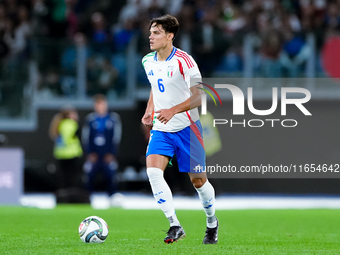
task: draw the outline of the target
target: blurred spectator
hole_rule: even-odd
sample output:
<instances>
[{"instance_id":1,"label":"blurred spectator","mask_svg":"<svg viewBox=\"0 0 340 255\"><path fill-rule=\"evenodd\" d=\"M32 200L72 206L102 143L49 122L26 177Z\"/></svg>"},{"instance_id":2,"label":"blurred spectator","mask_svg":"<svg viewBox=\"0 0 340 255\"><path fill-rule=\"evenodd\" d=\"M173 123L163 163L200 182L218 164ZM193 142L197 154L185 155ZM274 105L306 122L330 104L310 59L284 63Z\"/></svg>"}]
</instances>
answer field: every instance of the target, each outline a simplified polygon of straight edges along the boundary
<instances>
[{"instance_id":1,"label":"blurred spectator","mask_svg":"<svg viewBox=\"0 0 340 255\"><path fill-rule=\"evenodd\" d=\"M95 188L95 178L98 172L102 171L107 183L107 191L110 196L118 190L116 176L118 168L117 154L122 132L120 117L117 113L109 112L107 99L104 95L98 94L94 96L94 109L95 111L87 116L82 132L82 141L87 155L84 169L86 176L86 186L89 192L93 192Z\"/></svg>"},{"instance_id":2,"label":"blurred spectator","mask_svg":"<svg viewBox=\"0 0 340 255\"><path fill-rule=\"evenodd\" d=\"M93 31L92 32L92 39L94 42L101 43L110 41L111 37L106 23L106 20L103 14L99 12L95 12L91 17Z\"/></svg>"},{"instance_id":3,"label":"blurred spectator","mask_svg":"<svg viewBox=\"0 0 340 255\"><path fill-rule=\"evenodd\" d=\"M55 64L53 62L54 57L49 57L54 55L50 52L52 52L50 45L48 45L50 29L49 24L49 10L47 5L44 0L32 0L31 3L32 4L31 9L31 22L32 36L31 45L30 49L31 49L30 55L34 60L38 66L39 72L45 74L50 67ZM38 88L40 93L42 88L39 83Z\"/></svg>"},{"instance_id":4,"label":"blurred spectator","mask_svg":"<svg viewBox=\"0 0 340 255\"><path fill-rule=\"evenodd\" d=\"M105 18L103 14L99 12L94 12L91 17L92 27L92 38L91 36L92 41L98 43L102 43L109 42L111 39L110 31L109 31Z\"/></svg>"},{"instance_id":5,"label":"blurred spectator","mask_svg":"<svg viewBox=\"0 0 340 255\"><path fill-rule=\"evenodd\" d=\"M116 80L118 76L118 72L116 68L112 66L109 60L105 59L104 60L102 64L102 70L99 77L98 84L99 89L99 93L103 94L107 94L108 90L111 88L113 88L115 81Z\"/></svg>"},{"instance_id":6,"label":"blurred spectator","mask_svg":"<svg viewBox=\"0 0 340 255\"><path fill-rule=\"evenodd\" d=\"M255 24L254 30L258 32L261 35L259 36L263 35L274 28L273 23L271 20L271 18L270 14L260 11L262 12L257 13L257 14L255 18L256 26Z\"/></svg>"},{"instance_id":7,"label":"blurred spectator","mask_svg":"<svg viewBox=\"0 0 340 255\"><path fill-rule=\"evenodd\" d=\"M9 19L13 20L17 18L17 14L18 2L17 0L6 0L4 1L6 6L6 11Z\"/></svg>"},{"instance_id":8,"label":"blurred spectator","mask_svg":"<svg viewBox=\"0 0 340 255\"><path fill-rule=\"evenodd\" d=\"M30 14L28 8L24 5L22 5L18 7L18 26L17 30L21 31L25 36L25 38L28 38L31 34L31 27Z\"/></svg>"},{"instance_id":9,"label":"blurred spectator","mask_svg":"<svg viewBox=\"0 0 340 255\"><path fill-rule=\"evenodd\" d=\"M290 12L288 13L284 14L288 16L286 16L286 21L291 29L294 33L298 33L301 32L302 28L302 27L301 23L299 19L295 13ZM285 20L282 21L285 22Z\"/></svg>"},{"instance_id":10,"label":"blurred spectator","mask_svg":"<svg viewBox=\"0 0 340 255\"><path fill-rule=\"evenodd\" d=\"M88 61L88 92L87 90L88 95L94 95L99 93L102 94L107 95L110 89L114 89L115 83L118 77L119 73L117 69L113 66L108 59L90 58Z\"/></svg>"},{"instance_id":11,"label":"blurred spectator","mask_svg":"<svg viewBox=\"0 0 340 255\"><path fill-rule=\"evenodd\" d=\"M75 76L77 64L77 47L81 45L83 46L86 45L86 39L83 33L77 32L73 38L73 43L66 47L65 48L62 54L61 59L61 65L63 73L66 74L74 75ZM90 55L90 52L87 48L87 55Z\"/></svg>"},{"instance_id":12,"label":"blurred spectator","mask_svg":"<svg viewBox=\"0 0 340 255\"><path fill-rule=\"evenodd\" d=\"M295 34L290 30L289 30L284 33L285 41L283 45L283 50L280 56L280 62L283 68L287 70L289 77L294 78L298 77L301 71L303 66L309 57L311 53L310 47L306 43L304 39L303 39L301 35Z\"/></svg>"},{"instance_id":13,"label":"blurred spectator","mask_svg":"<svg viewBox=\"0 0 340 255\"><path fill-rule=\"evenodd\" d=\"M46 5L44 0L32 0L31 22L32 24L32 35L35 37L44 37L48 35L49 33L48 17L49 11L47 5Z\"/></svg>"},{"instance_id":14,"label":"blurred spectator","mask_svg":"<svg viewBox=\"0 0 340 255\"><path fill-rule=\"evenodd\" d=\"M193 41L195 30L195 14L194 10L191 5L185 4L182 8L179 14L179 21L181 25L181 29L179 31L178 35L176 35L175 42L178 46L181 49L191 55L194 53L192 53L193 45L194 41Z\"/></svg>"},{"instance_id":15,"label":"blurred spectator","mask_svg":"<svg viewBox=\"0 0 340 255\"><path fill-rule=\"evenodd\" d=\"M275 30L272 30L266 34L262 42L261 49L260 47L261 65L261 70L264 76L264 77L271 78L277 78L281 77L282 73L280 72L282 71L280 59L280 55L282 51L283 45L283 39L281 33Z\"/></svg>"},{"instance_id":16,"label":"blurred spectator","mask_svg":"<svg viewBox=\"0 0 340 255\"><path fill-rule=\"evenodd\" d=\"M0 31L4 31L6 28L7 12L6 8L4 4L5 3L0 3Z\"/></svg>"},{"instance_id":17,"label":"blurred spectator","mask_svg":"<svg viewBox=\"0 0 340 255\"><path fill-rule=\"evenodd\" d=\"M223 9L224 29L229 36L236 35L242 32L246 25L246 18L242 10L242 9L237 6L230 3L223 7Z\"/></svg>"},{"instance_id":18,"label":"blurred spectator","mask_svg":"<svg viewBox=\"0 0 340 255\"><path fill-rule=\"evenodd\" d=\"M69 38L73 38L78 29L78 18L75 12L75 7L78 1L79 0L65 0L66 8L66 18L68 25L66 33Z\"/></svg>"},{"instance_id":19,"label":"blurred spectator","mask_svg":"<svg viewBox=\"0 0 340 255\"><path fill-rule=\"evenodd\" d=\"M60 56L58 56L58 61L60 58L60 63L56 63L54 64L51 60L47 63L51 66L44 67L40 79L39 84L38 97L43 98L50 98L62 96L67 96L72 97L76 95L77 89L76 85L77 55L78 53L76 48L85 46L85 53L87 57L90 57L91 51L86 45L86 40L85 35L79 32L74 35L73 41L68 43L60 44L55 44L60 46L57 53L61 52Z\"/></svg>"},{"instance_id":20,"label":"blurred spectator","mask_svg":"<svg viewBox=\"0 0 340 255\"><path fill-rule=\"evenodd\" d=\"M77 73L78 59L81 58L78 54L85 54L85 57L88 58L90 57L92 53L90 48L86 43L87 39L83 33L78 32L73 36L73 40L68 43L67 45L65 44L61 58L61 68L60 72L61 76L61 87L63 94L69 97L74 97L76 94L78 89L77 86Z\"/></svg>"},{"instance_id":21,"label":"blurred spectator","mask_svg":"<svg viewBox=\"0 0 340 255\"><path fill-rule=\"evenodd\" d=\"M199 0L195 1L187 1L188 4L192 4L195 9L195 18L198 20L203 20L205 15L206 15L206 10L207 10L212 7L209 5L209 1L205 0Z\"/></svg>"},{"instance_id":22,"label":"blurred spectator","mask_svg":"<svg viewBox=\"0 0 340 255\"><path fill-rule=\"evenodd\" d=\"M233 75L239 75L242 70L243 66L242 53L242 49L241 45L238 46L234 45L236 46L231 46L223 55L222 59L220 63L215 69L216 72L226 73L229 75L233 73L235 74Z\"/></svg>"},{"instance_id":23,"label":"blurred spectator","mask_svg":"<svg viewBox=\"0 0 340 255\"><path fill-rule=\"evenodd\" d=\"M140 13L144 12L144 8L142 4L142 0L136 0L134 1L128 1L128 3L120 10L119 17L119 24L123 24L124 23L126 19L132 19L137 20L140 14Z\"/></svg>"},{"instance_id":24,"label":"blurred spectator","mask_svg":"<svg viewBox=\"0 0 340 255\"><path fill-rule=\"evenodd\" d=\"M243 37L246 31L245 31L247 23L248 22L244 12L241 7L235 4L231 1L223 1L221 9L223 13L221 23L224 30L225 35L228 39L229 43L226 48L227 50L224 52L220 66L218 68L222 71L229 73L237 72L241 72L243 64L242 61L242 55Z\"/></svg>"},{"instance_id":25,"label":"blurred spectator","mask_svg":"<svg viewBox=\"0 0 340 255\"><path fill-rule=\"evenodd\" d=\"M135 24L134 20L129 18L130 19L124 19L124 22L118 27L114 30L113 39L116 53L117 52L124 52L126 49L130 41L136 32L135 28Z\"/></svg>"},{"instance_id":26,"label":"blurred spectator","mask_svg":"<svg viewBox=\"0 0 340 255\"><path fill-rule=\"evenodd\" d=\"M66 107L55 115L51 122L50 127L49 133L50 137L54 142L54 149L53 153L55 158L58 160L59 168L60 176L61 174L60 188L81 188L81 169L80 158L83 154L79 136L78 115L76 110L72 107Z\"/></svg>"},{"instance_id":27,"label":"blurred spectator","mask_svg":"<svg viewBox=\"0 0 340 255\"><path fill-rule=\"evenodd\" d=\"M165 14L164 3L164 1L156 0L150 0L146 11L147 15L150 20L156 17L159 17Z\"/></svg>"},{"instance_id":28,"label":"blurred spectator","mask_svg":"<svg viewBox=\"0 0 340 255\"><path fill-rule=\"evenodd\" d=\"M177 16L181 10L184 1L182 0L174 0L170 1L167 1L166 4L167 4L166 8L166 12L170 14L170 15Z\"/></svg>"},{"instance_id":29,"label":"blurred spectator","mask_svg":"<svg viewBox=\"0 0 340 255\"><path fill-rule=\"evenodd\" d=\"M327 8L327 12L324 19L325 24L328 28L340 31L340 5L339 1L331 1L328 6Z\"/></svg>"},{"instance_id":30,"label":"blurred spectator","mask_svg":"<svg viewBox=\"0 0 340 255\"><path fill-rule=\"evenodd\" d=\"M112 37L105 17L102 13L98 12L92 14L91 19L92 25L92 29L90 37L91 48L92 48L95 54L99 54L103 56L108 56L112 51Z\"/></svg>"},{"instance_id":31,"label":"blurred spectator","mask_svg":"<svg viewBox=\"0 0 340 255\"><path fill-rule=\"evenodd\" d=\"M90 7L91 7L96 0L80 0L79 2L78 0L75 6L75 12L78 14L82 14Z\"/></svg>"},{"instance_id":32,"label":"blurred spectator","mask_svg":"<svg viewBox=\"0 0 340 255\"><path fill-rule=\"evenodd\" d=\"M49 31L51 37L61 38L65 38L67 29L67 20L66 5L65 0L50 0L52 1L48 1L49 6L49 10L51 19L50 20L50 27Z\"/></svg>"},{"instance_id":33,"label":"blurred spectator","mask_svg":"<svg viewBox=\"0 0 340 255\"><path fill-rule=\"evenodd\" d=\"M28 40L31 33L31 29L28 8L21 4L18 8L17 18L10 19L12 18L7 19L6 23L6 27L4 36L4 40L10 48L10 58L11 62L18 64L23 60L26 55L27 58L27 54Z\"/></svg>"},{"instance_id":34,"label":"blurred spectator","mask_svg":"<svg viewBox=\"0 0 340 255\"><path fill-rule=\"evenodd\" d=\"M139 30L138 37L138 42L137 49L140 56L139 59L140 59L145 55L150 52L149 40L149 36L150 32L148 27L149 25L149 21L146 19L142 19L139 25L140 32ZM145 73L143 69L143 77L145 77ZM176 38L176 42L178 41ZM175 37L178 38L178 36Z\"/></svg>"},{"instance_id":35,"label":"blurred spectator","mask_svg":"<svg viewBox=\"0 0 340 255\"><path fill-rule=\"evenodd\" d=\"M72 37L77 31L78 25L78 18L75 12L75 6L79 0L51 0L47 2L49 7L50 16L51 18L49 23L50 25L49 33L50 31L50 36L58 38Z\"/></svg>"},{"instance_id":36,"label":"blurred spectator","mask_svg":"<svg viewBox=\"0 0 340 255\"><path fill-rule=\"evenodd\" d=\"M325 0L321 0L319 1L315 1L315 5L313 2L309 1L302 1L301 4L301 16L302 32L307 33L313 33L315 37L316 43L316 48L318 52L322 47L324 41L325 29L324 18L326 11L326 2Z\"/></svg>"},{"instance_id":37,"label":"blurred spectator","mask_svg":"<svg viewBox=\"0 0 340 255\"><path fill-rule=\"evenodd\" d=\"M217 9L212 7L205 12L203 21L196 27L194 35L195 35L194 40L193 54L200 68L203 77L211 76L211 75L221 60L222 54L227 50L228 46L226 40L225 40L223 31L219 25L218 20L219 17Z\"/></svg>"},{"instance_id":38,"label":"blurred spectator","mask_svg":"<svg viewBox=\"0 0 340 255\"><path fill-rule=\"evenodd\" d=\"M126 56L128 47L134 36L137 36L138 32L136 28L136 21L131 18L125 18L122 24L118 24L114 27L113 32L113 43L115 48L112 56L110 60L111 64L118 70L119 74L116 90L118 94L122 94L125 90L126 84L126 76L128 75L127 60Z\"/></svg>"},{"instance_id":39,"label":"blurred spectator","mask_svg":"<svg viewBox=\"0 0 340 255\"><path fill-rule=\"evenodd\" d=\"M4 31L2 30L0 30L0 73L1 73L3 65L4 62L9 53L9 48L8 46L4 40Z\"/></svg>"},{"instance_id":40,"label":"blurred spectator","mask_svg":"<svg viewBox=\"0 0 340 255\"><path fill-rule=\"evenodd\" d=\"M51 67L49 68L48 68L45 74L46 75L41 75L39 81L39 85L37 93L37 97L41 99L47 99L60 96L64 94L63 93L61 86L61 81L60 76L58 72L55 68Z\"/></svg>"}]
</instances>

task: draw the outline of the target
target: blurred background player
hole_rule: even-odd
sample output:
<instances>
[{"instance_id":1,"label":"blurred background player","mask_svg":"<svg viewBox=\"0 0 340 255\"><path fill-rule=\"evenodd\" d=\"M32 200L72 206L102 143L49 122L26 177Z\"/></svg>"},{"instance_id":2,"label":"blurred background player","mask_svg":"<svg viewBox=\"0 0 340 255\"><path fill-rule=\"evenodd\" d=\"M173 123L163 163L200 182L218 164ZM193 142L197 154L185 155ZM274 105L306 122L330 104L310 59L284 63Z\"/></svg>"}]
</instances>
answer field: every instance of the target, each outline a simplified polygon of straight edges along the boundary
<instances>
[{"instance_id":1,"label":"blurred background player","mask_svg":"<svg viewBox=\"0 0 340 255\"><path fill-rule=\"evenodd\" d=\"M200 122L197 108L201 103L202 90L198 89L199 84L190 85L190 78L201 78L201 74L193 58L185 52L173 46L173 41L179 28L178 20L169 14L152 19L149 24L150 36L149 36L151 52L143 58L142 63L151 86L151 90L146 110L141 122L147 126L153 126L146 155L147 159L147 172L154 197L171 224L164 241L166 243L172 243L184 237L185 233L176 215L173 203L172 193L164 177L164 171L171 158L176 155L180 172L187 172L198 194L207 217L207 228L203 244L213 244L217 243L218 220L215 216L215 190L207 179L206 173L202 171L201 167L205 168L205 155L202 134L202 127Z\"/></svg>"},{"instance_id":2,"label":"blurred background player","mask_svg":"<svg viewBox=\"0 0 340 255\"><path fill-rule=\"evenodd\" d=\"M59 171L61 178L59 185L59 188L65 189L68 188L81 188L81 157L83 153L81 145L79 138L79 134L78 115L77 111L72 107L66 107L59 112L59 113L55 115L51 122L49 132L50 137L54 142L54 148L53 152L54 156L58 161Z\"/></svg>"},{"instance_id":3,"label":"blurred background player","mask_svg":"<svg viewBox=\"0 0 340 255\"><path fill-rule=\"evenodd\" d=\"M89 192L94 192L95 178L98 172L102 170L107 184L107 191L110 196L115 193L117 189L116 172L118 168L117 153L121 138L122 130L120 117L117 113L109 112L107 99L103 94L98 94L93 97L94 103L94 112L89 114L86 118L86 120L82 130L82 141L87 155L84 169L86 176L86 187Z\"/></svg>"}]
</instances>

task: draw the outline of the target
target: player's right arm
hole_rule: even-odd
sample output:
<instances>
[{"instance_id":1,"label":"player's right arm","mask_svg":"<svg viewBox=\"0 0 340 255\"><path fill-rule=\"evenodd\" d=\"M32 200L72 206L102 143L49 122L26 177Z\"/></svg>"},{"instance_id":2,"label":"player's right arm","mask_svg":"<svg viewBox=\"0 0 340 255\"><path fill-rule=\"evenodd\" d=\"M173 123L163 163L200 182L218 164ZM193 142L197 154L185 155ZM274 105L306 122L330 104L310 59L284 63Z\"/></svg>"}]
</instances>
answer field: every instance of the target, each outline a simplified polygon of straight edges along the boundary
<instances>
[{"instance_id":1,"label":"player's right arm","mask_svg":"<svg viewBox=\"0 0 340 255\"><path fill-rule=\"evenodd\" d=\"M91 138L91 127L90 123L92 119L93 121L94 116L93 114L89 114L86 118L85 123L83 126L82 131L82 141L84 149L87 154L86 160L94 163L95 162L98 160L98 156L97 153L94 152L94 146L93 141Z\"/></svg>"},{"instance_id":2,"label":"player's right arm","mask_svg":"<svg viewBox=\"0 0 340 255\"><path fill-rule=\"evenodd\" d=\"M151 127L153 123L153 113L154 109L153 96L152 89L151 89L149 98L146 109L145 113L141 120L144 125L147 126Z\"/></svg>"}]
</instances>

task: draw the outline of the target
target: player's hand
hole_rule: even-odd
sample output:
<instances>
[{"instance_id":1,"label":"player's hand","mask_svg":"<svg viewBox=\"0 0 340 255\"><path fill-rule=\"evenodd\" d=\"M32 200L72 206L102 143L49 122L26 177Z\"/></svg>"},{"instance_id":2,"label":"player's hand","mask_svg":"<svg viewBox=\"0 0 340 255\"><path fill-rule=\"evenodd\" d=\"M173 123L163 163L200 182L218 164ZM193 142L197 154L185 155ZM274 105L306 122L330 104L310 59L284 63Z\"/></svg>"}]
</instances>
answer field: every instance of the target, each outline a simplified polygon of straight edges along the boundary
<instances>
[{"instance_id":1,"label":"player's hand","mask_svg":"<svg viewBox=\"0 0 340 255\"><path fill-rule=\"evenodd\" d=\"M98 155L95 153L91 153L87 155L87 161L91 161L89 162L93 163L97 162L98 158Z\"/></svg>"},{"instance_id":2,"label":"player's hand","mask_svg":"<svg viewBox=\"0 0 340 255\"><path fill-rule=\"evenodd\" d=\"M151 127L153 123L151 122L153 122L152 118L152 114L148 112L146 112L142 118L141 122L146 126Z\"/></svg>"},{"instance_id":3,"label":"player's hand","mask_svg":"<svg viewBox=\"0 0 340 255\"><path fill-rule=\"evenodd\" d=\"M108 153L104 155L104 161L107 165L108 164L112 162L116 161L116 159L114 155L110 153Z\"/></svg>"},{"instance_id":4,"label":"player's hand","mask_svg":"<svg viewBox=\"0 0 340 255\"><path fill-rule=\"evenodd\" d=\"M171 108L169 109L162 109L155 112L156 113L158 113L157 119L162 123L165 124L175 115L175 113Z\"/></svg>"}]
</instances>

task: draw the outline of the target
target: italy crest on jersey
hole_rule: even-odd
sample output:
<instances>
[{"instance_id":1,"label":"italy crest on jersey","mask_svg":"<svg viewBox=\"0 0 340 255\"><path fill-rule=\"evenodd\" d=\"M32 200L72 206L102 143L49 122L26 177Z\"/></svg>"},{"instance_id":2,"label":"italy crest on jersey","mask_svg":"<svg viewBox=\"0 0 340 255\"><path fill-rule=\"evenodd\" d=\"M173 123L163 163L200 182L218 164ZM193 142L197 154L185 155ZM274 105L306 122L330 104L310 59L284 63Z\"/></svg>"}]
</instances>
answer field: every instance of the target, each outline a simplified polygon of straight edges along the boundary
<instances>
[{"instance_id":1,"label":"italy crest on jersey","mask_svg":"<svg viewBox=\"0 0 340 255\"><path fill-rule=\"evenodd\" d=\"M167 75L170 79L173 75L174 66L168 66L167 73Z\"/></svg>"}]
</instances>

